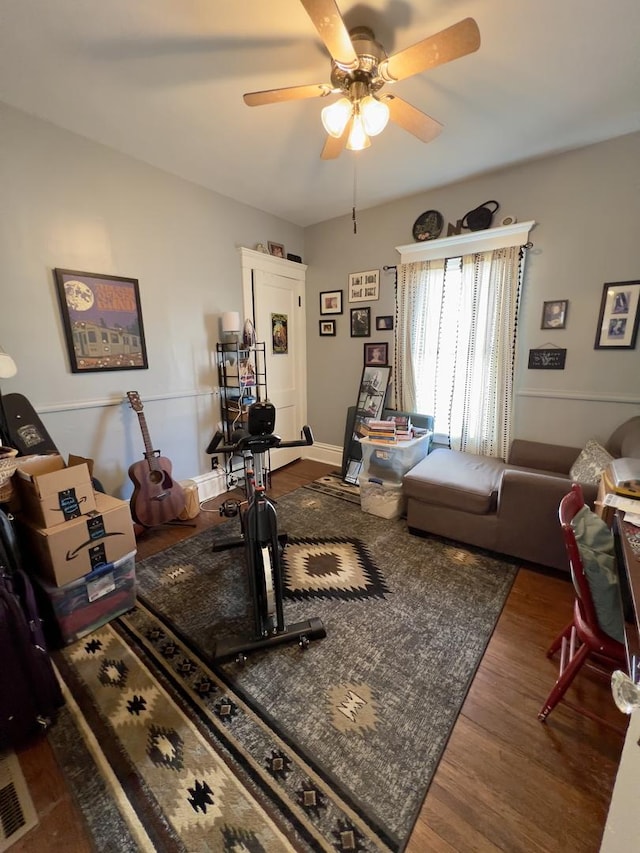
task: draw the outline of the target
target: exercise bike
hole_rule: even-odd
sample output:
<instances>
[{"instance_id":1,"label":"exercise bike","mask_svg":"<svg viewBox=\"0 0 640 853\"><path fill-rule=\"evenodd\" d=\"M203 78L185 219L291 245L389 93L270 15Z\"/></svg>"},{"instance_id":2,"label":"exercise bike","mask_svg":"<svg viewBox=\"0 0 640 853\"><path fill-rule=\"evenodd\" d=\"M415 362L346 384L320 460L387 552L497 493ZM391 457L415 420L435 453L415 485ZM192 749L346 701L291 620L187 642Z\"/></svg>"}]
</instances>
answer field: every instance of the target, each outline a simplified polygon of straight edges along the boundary
<instances>
[{"instance_id":1,"label":"exercise bike","mask_svg":"<svg viewBox=\"0 0 640 853\"><path fill-rule=\"evenodd\" d=\"M239 501L231 499L224 501L220 508L220 514L227 517L239 516L241 532L240 536L221 542L214 542L212 550L216 552L243 546L254 615L253 634L219 639L212 656L214 661L220 663L233 660L243 665L249 652L296 640L301 649L306 649L311 640L326 637L326 629L318 617L287 625L284 617L283 598L284 583L281 557L286 545L286 534L278 532L276 506L266 493L267 479L265 456L271 449L313 445L313 438L310 427L305 425L302 430L305 439L294 441L282 441L273 431L275 424L275 407L270 402L256 402L248 408L247 430L234 433L234 443L227 445L220 444L224 436L218 431L207 448L207 453L221 453L242 456L244 460L246 501Z\"/></svg>"}]
</instances>

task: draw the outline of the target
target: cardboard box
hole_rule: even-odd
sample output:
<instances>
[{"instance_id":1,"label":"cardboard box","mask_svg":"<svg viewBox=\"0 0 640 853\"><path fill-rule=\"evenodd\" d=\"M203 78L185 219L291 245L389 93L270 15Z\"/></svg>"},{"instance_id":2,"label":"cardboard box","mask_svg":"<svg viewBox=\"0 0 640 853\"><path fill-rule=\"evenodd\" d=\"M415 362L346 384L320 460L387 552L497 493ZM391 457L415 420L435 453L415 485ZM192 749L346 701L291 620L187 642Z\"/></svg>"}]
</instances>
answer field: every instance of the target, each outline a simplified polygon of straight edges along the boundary
<instances>
[{"instance_id":1,"label":"cardboard box","mask_svg":"<svg viewBox=\"0 0 640 853\"><path fill-rule=\"evenodd\" d=\"M18 467L14 475L14 484L17 492L20 509L30 522L44 528L52 527L95 510L96 506L89 466L86 460L79 457L70 457L70 465L66 466L63 458L57 454L20 457Z\"/></svg>"},{"instance_id":2,"label":"cardboard box","mask_svg":"<svg viewBox=\"0 0 640 853\"><path fill-rule=\"evenodd\" d=\"M96 509L89 513L49 528L41 528L28 522L23 527L24 538L34 560L34 570L55 586L63 586L88 574L100 566L117 561L137 549L129 503L98 492L95 496Z\"/></svg>"},{"instance_id":3,"label":"cardboard box","mask_svg":"<svg viewBox=\"0 0 640 853\"><path fill-rule=\"evenodd\" d=\"M41 578L35 578L39 606L44 619L47 638L51 645L68 644L84 636L135 606L136 597L135 551L118 560L97 568L89 574L62 587L53 586Z\"/></svg>"}]
</instances>

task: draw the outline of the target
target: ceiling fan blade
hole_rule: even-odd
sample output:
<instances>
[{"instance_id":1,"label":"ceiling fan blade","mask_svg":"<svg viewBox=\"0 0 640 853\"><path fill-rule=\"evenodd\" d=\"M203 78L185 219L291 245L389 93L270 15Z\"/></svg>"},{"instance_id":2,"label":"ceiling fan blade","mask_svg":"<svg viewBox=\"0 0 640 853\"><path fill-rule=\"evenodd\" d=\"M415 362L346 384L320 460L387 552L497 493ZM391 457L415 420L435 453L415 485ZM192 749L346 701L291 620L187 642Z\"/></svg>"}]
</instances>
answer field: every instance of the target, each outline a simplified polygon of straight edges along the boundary
<instances>
[{"instance_id":1,"label":"ceiling fan blade","mask_svg":"<svg viewBox=\"0 0 640 853\"><path fill-rule=\"evenodd\" d=\"M390 94L379 99L388 106L390 113L390 119L423 142L430 142L439 135L443 128L442 124L419 110L404 100Z\"/></svg>"},{"instance_id":2,"label":"ceiling fan blade","mask_svg":"<svg viewBox=\"0 0 640 853\"><path fill-rule=\"evenodd\" d=\"M332 59L344 70L352 70L358 67L358 58L353 47L350 36L337 6L335 0L300 0L316 28Z\"/></svg>"},{"instance_id":3,"label":"ceiling fan blade","mask_svg":"<svg viewBox=\"0 0 640 853\"><path fill-rule=\"evenodd\" d=\"M394 82L469 54L477 50L480 45L480 34L476 21L471 18L466 18L456 24L397 53L380 63L378 73L386 82Z\"/></svg>"},{"instance_id":4,"label":"ceiling fan blade","mask_svg":"<svg viewBox=\"0 0 640 853\"><path fill-rule=\"evenodd\" d=\"M321 159L326 160L337 158L345 148L351 128L352 122L350 118L341 136L337 138L330 135L327 136L321 155Z\"/></svg>"},{"instance_id":5,"label":"ceiling fan blade","mask_svg":"<svg viewBox=\"0 0 640 853\"><path fill-rule=\"evenodd\" d=\"M309 85L283 88L253 92L244 94L243 98L246 104L250 106L256 106L293 100L328 96L334 92L333 87L329 84L313 84Z\"/></svg>"}]
</instances>

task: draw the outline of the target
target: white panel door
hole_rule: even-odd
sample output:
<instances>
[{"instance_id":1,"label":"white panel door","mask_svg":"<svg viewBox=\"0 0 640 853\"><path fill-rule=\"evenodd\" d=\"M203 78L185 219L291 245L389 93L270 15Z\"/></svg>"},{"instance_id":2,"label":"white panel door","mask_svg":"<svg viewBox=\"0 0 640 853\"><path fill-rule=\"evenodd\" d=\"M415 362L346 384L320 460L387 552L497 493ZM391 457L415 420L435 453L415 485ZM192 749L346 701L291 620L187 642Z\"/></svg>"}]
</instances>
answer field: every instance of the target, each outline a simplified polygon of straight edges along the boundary
<instances>
[{"instance_id":1,"label":"white panel door","mask_svg":"<svg viewBox=\"0 0 640 853\"><path fill-rule=\"evenodd\" d=\"M257 340L265 342L265 356L268 399L276 406L275 432L285 441L299 439L306 417L306 331L303 282L299 279L269 271L253 268L252 275L253 313ZM271 467L273 471L303 456L303 447L271 451ZM283 345L286 336L286 352L282 352Z\"/></svg>"}]
</instances>

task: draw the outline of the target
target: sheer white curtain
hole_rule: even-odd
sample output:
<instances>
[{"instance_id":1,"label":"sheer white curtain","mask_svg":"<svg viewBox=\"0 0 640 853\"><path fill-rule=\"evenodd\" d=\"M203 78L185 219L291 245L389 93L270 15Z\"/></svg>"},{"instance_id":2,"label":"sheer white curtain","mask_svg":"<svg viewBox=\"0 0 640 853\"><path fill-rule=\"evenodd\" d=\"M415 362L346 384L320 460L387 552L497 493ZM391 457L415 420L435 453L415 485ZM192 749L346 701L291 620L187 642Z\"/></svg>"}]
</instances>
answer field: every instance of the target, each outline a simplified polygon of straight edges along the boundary
<instances>
[{"instance_id":1,"label":"sheer white curtain","mask_svg":"<svg viewBox=\"0 0 640 853\"><path fill-rule=\"evenodd\" d=\"M490 456L506 458L511 438L513 375L518 305L522 271L523 249L515 247L476 253L444 261L425 261L400 265L398 269L396 338L395 403L397 408L434 415L436 432L447 435L453 448Z\"/></svg>"}]
</instances>

